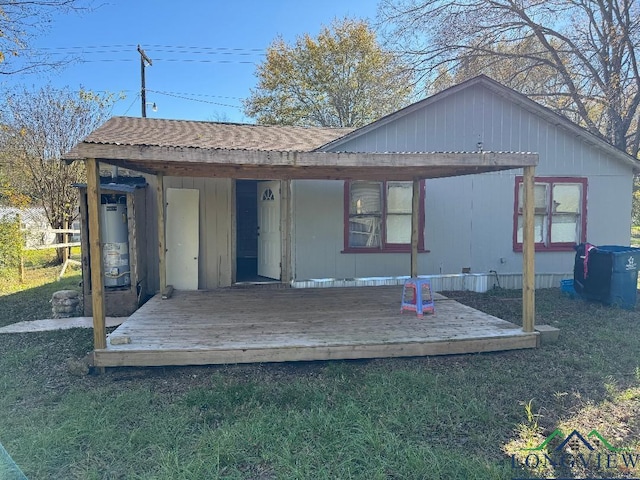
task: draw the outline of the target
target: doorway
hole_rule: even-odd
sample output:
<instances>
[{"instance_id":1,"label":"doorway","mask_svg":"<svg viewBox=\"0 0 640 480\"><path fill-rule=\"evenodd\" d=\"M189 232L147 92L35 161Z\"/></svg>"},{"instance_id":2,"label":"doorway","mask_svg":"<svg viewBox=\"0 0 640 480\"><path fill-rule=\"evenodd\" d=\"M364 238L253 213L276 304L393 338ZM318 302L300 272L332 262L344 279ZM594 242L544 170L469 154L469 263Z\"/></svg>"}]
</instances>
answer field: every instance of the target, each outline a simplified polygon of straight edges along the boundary
<instances>
[{"instance_id":1,"label":"doorway","mask_svg":"<svg viewBox=\"0 0 640 480\"><path fill-rule=\"evenodd\" d=\"M281 277L281 243L280 220L280 181L236 180L236 283L255 283L278 282Z\"/></svg>"}]
</instances>

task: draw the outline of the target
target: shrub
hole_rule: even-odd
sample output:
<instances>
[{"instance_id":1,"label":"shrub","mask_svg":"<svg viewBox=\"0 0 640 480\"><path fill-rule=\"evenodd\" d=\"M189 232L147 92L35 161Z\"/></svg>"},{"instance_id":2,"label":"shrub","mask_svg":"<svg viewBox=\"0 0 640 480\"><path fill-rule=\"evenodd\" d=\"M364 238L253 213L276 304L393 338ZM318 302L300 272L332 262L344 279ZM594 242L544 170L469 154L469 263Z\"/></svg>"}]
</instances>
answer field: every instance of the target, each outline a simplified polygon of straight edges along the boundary
<instances>
[{"instance_id":1,"label":"shrub","mask_svg":"<svg viewBox=\"0 0 640 480\"><path fill-rule=\"evenodd\" d=\"M21 231L19 218L9 215L0 217L0 271L5 275L8 273L17 272L19 266L22 253L23 243L23 236Z\"/></svg>"}]
</instances>

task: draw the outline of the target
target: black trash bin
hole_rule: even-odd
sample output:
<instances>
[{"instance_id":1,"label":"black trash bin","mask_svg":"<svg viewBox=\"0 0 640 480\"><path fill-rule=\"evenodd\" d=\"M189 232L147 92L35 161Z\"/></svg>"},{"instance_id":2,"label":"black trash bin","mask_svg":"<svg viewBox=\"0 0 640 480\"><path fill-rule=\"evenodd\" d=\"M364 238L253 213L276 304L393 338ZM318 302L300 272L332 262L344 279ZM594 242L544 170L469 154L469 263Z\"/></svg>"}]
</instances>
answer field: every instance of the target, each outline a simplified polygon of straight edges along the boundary
<instances>
[{"instance_id":1,"label":"black trash bin","mask_svg":"<svg viewBox=\"0 0 640 480\"><path fill-rule=\"evenodd\" d=\"M636 303L637 291L638 269L640 265L640 248L623 246L607 245L594 247L587 244L581 244L576 247L576 253L574 267L574 286L576 293L588 299L614 305L627 309L633 309Z\"/></svg>"}]
</instances>

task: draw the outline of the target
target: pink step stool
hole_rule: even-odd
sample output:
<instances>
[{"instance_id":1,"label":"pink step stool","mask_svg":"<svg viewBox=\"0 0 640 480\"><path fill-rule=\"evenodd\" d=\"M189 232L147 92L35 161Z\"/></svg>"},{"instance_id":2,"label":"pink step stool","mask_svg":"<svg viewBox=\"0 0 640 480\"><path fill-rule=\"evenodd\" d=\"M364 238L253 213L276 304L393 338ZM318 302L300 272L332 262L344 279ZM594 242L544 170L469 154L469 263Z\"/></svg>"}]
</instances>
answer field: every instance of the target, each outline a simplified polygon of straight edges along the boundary
<instances>
[{"instance_id":1,"label":"pink step stool","mask_svg":"<svg viewBox=\"0 0 640 480\"><path fill-rule=\"evenodd\" d=\"M429 280L420 278L410 278L405 281L403 288L401 307L401 313L406 310L416 312L417 316L422 317L424 312L435 314L435 306L434 299Z\"/></svg>"}]
</instances>

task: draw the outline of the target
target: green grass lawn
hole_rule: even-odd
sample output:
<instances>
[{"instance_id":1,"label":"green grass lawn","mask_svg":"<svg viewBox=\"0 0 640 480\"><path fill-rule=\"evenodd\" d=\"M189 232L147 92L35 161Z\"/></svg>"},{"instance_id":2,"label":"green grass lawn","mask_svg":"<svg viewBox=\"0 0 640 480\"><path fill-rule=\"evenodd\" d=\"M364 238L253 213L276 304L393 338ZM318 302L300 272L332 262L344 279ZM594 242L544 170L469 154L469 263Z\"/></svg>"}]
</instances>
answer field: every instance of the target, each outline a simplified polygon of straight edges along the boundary
<instances>
[{"instance_id":1,"label":"green grass lawn","mask_svg":"<svg viewBox=\"0 0 640 480\"><path fill-rule=\"evenodd\" d=\"M595 429L617 447L627 447L640 454L640 314L566 298L556 288L537 292L537 321L561 328L560 342L532 350L485 354L422 358L165 368L115 368L102 375L75 376L71 364L92 349L92 331L77 329L57 332L0 335L0 441L30 479L290 479L507 479L531 476L613 477L640 476L637 470L584 468L578 462L572 467L514 469L510 455L514 453L516 466L524 448L538 445L557 428L567 433L575 429L584 435ZM521 312L520 292L498 290L483 294L458 292L449 294L465 303L519 324ZM50 285L0 297L0 326L43 312ZM20 312L19 304L42 304L27 314Z\"/></svg>"},{"instance_id":2,"label":"green grass lawn","mask_svg":"<svg viewBox=\"0 0 640 480\"><path fill-rule=\"evenodd\" d=\"M25 264L25 281L21 284L17 279L17 275L13 276L14 272L0 274L0 327L13 323L21 321L48 318L52 316L50 301L53 293L60 290L71 289L81 291L80 284L82 277L80 267L74 266L68 267L63 278L58 281L57 279L62 267L54 263L52 254L43 256L40 252L28 252L40 254L37 256L27 257Z\"/></svg>"}]
</instances>

